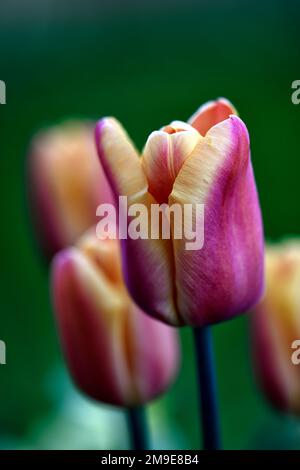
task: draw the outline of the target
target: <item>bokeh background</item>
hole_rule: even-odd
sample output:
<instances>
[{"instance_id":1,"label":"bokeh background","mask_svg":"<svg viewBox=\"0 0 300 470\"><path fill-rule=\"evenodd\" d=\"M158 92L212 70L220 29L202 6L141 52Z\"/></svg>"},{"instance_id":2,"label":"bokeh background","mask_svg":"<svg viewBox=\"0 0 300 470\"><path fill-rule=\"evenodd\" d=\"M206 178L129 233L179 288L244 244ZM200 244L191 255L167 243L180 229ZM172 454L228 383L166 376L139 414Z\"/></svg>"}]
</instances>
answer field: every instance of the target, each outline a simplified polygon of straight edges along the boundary
<instances>
[{"instance_id":1,"label":"bokeh background","mask_svg":"<svg viewBox=\"0 0 300 470\"><path fill-rule=\"evenodd\" d=\"M7 365L0 367L0 448L68 449L128 448L123 412L105 406L99 407L84 398L74 390L62 360L49 301L47 271L34 244L27 210L25 177L27 149L32 135L39 129L68 117L98 118L104 115L115 115L121 120L140 148L149 132L174 119L187 119L203 101L220 96L228 97L236 106L250 131L253 159L268 240L276 240L287 234L300 234L299 174L300 170L300 107L291 103L291 82L300 78L299 3L292 1L204 1L116 1L0 0L0 78L7 84L7 104L0 107L1 227L0 338L7 343ZM259 448L300 448L300 423L279 415L265 401L256 384L251 363L251 342L249 334L249 314L214 328L223 440L226 449ZM184 357L180 376L168 394L149 406L155 448L197 448L200 437L195 409L197 405L191 335L187 329L182 329Z\"/></svg>"}]
</instances>

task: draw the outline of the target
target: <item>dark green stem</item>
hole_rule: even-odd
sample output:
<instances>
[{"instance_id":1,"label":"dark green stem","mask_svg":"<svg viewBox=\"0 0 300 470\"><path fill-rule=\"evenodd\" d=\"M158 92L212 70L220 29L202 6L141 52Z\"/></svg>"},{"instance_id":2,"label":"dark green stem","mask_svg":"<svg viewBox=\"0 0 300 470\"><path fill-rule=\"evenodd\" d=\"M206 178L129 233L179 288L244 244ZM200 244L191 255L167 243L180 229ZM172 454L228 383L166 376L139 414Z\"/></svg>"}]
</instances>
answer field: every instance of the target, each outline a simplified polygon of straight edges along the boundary
<instances>
[{"instance_id":1,"label":"dark green stem","mask_svg":"<svg viewBox=\"0 0 300 470\"><path fill-rule=\"evenodd\" d=\"M203 449L208 450L215 450L220 449L219 417L218 412L217 392L215 368L212 340L210 327L200 327L198 328L194 328L194 334L196 358L198 381L199 403L201 403L201 417L202 425Z\"/></svg>"},{"instance_id":2,"label":"dark green stem","mask_svg":"<svg viewBox=\"0 0 300 470\"><path fill-rule=\"evenodd\" d=\"M146 411L144 407L140 406L141 407L136 407L128 408L127 410L128 426L130 435L131 443L131 450L149 450L149 444L148 429L146 417Z\"/></svg>"}]
</instances>

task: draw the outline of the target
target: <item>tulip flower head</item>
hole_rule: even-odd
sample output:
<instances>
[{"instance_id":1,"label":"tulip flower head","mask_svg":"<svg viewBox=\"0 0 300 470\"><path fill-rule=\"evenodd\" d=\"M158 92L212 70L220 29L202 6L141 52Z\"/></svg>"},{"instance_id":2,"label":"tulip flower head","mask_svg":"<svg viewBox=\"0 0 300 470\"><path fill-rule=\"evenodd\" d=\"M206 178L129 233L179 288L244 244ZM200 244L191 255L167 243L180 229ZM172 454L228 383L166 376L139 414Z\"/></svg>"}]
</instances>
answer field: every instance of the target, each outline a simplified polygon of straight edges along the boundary
<instances>
[{"instance_id":1,"label":"tulip flower head","mask_svg":"<svg viewBox=\"0 0 300 470\"><path fill-rule=\"evenodd\" d=\"M255 307L252 324L252 339L255 367L259 381L267 397L275 407L286 412L300 415L300 370L299 359L300 355L294 347L299 349L300 343L300 242L288 241L276 246L270 246L266 251L266 291L262 301Z\"/></svg>"},{"instance_id":2,"label":"tulip flower head","mask_svg":"<svg viewBox=\"0 0 300 470\"><path fill-rule=\"evenodd\" d=\"M151 400L166 390L176 375L179 359L178 340L176 330L153 319L143 313L130 299L122 277L119 244L117 240L99 240L91 232L81 238L76 247L63 250L54 257L52 268L52 294L62 345L67 363L75 382L84 393L96 400L119 406L135 406Z\"/></svg>"},{"instance_id":3,"label":"tulip flower head","mask_svg":"<svg viewBox=\"0 0 300 470\"><path fill-rule=\"evenodd\" d=\"M116 198L126 196L129 204L141 204L149 208L152 204L178 205L182 207L202 204L204 208L204 245L200 250L186 251L186 239L173 237L169 240L148 238L144 239L122 239L122 257L127 287L136 303L150 315L172 325L204 326L222 321L241 313L255 304L260 297L263 289L263 256L264 250L262 220L250 156L248 131L244 123L236 114L235 110L227 100L221 99L203 105L188 122L174 121L160 130L150 133L140 159L138 153L122 126L113 118L103 118L96 126L96 142L100 159ZM195 222L198 229L194 210L184 224Z\"/></svg>"},{"instance_id":4,"label":"tulip flower head","mask_svg":"<svg viewBox=\"0 0 300 470\"><path fill-rule=\"evenodd\" d=\"M51 258L59 250L74 243L85 231L96 223L96 208L100 203L112 202L112 196L110 188L99 163L94 147L92 124L81 122L67 122L37 135L31 144L29 167L29 187L31 208L33 212L35 226L41 246L47 258Z\"/></svg>"}]
</instances>

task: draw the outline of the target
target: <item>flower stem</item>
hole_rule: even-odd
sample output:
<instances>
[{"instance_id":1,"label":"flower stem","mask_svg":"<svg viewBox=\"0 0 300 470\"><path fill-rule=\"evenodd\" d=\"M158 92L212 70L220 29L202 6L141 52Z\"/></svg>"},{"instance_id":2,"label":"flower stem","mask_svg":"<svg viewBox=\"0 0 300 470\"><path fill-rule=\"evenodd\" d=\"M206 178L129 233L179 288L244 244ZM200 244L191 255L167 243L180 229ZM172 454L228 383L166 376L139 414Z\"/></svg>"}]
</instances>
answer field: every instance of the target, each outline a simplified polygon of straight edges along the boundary
<instances>
[{"instance_id":1,"label":"flower stem","mask_svg":"<svg viewBox=\"0 0 300 470\"><path fill-rule=\"evenodd\" d=\"M220 441L219 422L217 398L217 391L213 347L210 327L199 327L194 329L194 336L196 357L197 373L198 377L199 403L201 403L201 417L202 425L203 447L206 450L216 450L220 449Z\"/></svg>"},{"instance_id":2,"label":"flower stem","mask_svg":"<svg viewBox=\"0 0 300 470\"><path fill-rule=\"evenodd\" d=\"M149 449L148 436L148 431L145 408L141 406L137 407L127 408L128 426L130 435L131 443L131 450L145 450Z\"/></svg>"}]
</instances>

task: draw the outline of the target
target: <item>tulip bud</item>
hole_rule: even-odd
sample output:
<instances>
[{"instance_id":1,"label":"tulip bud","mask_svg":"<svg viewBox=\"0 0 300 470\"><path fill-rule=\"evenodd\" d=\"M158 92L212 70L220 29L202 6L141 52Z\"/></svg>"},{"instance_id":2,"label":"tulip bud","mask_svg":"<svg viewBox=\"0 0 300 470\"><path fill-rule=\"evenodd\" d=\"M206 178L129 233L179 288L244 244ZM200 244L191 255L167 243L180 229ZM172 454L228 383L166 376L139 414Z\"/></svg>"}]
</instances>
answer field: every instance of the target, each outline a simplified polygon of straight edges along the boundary
<instances>
[{"instance_id":1,"label":"tulip bud","mask_svg":"<svg viewBox=\"0 0 300 470\"><path fill-rule=\"evenodd\" d=\"M149 192L153 195L157 202L161 203L168 202L168 197L172 190L173 185L177 175L181 169L182 165L194 149L201 137L199 133L192 127L183 122L175 121L168 126L166 126L159 131L155 131L150 134L143 152L143 158L142 162L144 171L149 185Z\"/></svg>"},{"instance_id":2,"label":"tulip bud","mask_svg":"<svg viewBox=\"0 0 300 470\"><path fill-rule=\"evenodd\" d=\"M86 230L96 223L96 208L100 203L112 202L111 191L102 169L98 161L94 147L92 125L88 123L74 122L68 122L37 135L33 140L30 152L29 171L29 182L30 202L34 217L34 223L43 252L50 258L59 250L74 243Z\"/></svg>"},{"instance_id":3,"label":"tulip bud","mask_svg":"<svg viewBox=\"0 0 300 470\"><path fill-rule=\"evenodd\" d=\"M254 364L259 381L267 397L276 408L300 416L300 367L299 363L300 327L300 243L289 241L278 246L269 247L266 251L266 290L264 298L255 308L252 323L252 337ZM298 351L294 349L298 344Z\"/></svg>"},{"instance_id":4,"label":"tulip bud","mask_svg":"<svg viewBox=\"0 0 300 470\"><path fill-rule=\"evenodd\" d=\"M176 330L148 317L133 303L128 294L122 276L121 269L119 244L117 240L99 240L90 233L79 240L77 247L67 249L57 254L53 261L52 270L52 293L61 341L68 366L75 382L84 393L96 400L119 406L135 406L151 400L166 390L176 375L179 358L178 342Z\"/></svg>"},{"instance_id":5,"label":"tulip bud","mask_svg":"<svg viewBox=\"0 0 300 470\"><path fill-rule=\"evenodd\" d=\"M141 159L125 132L114 119L106 118L100 121L96 128L96 142L100 159L116 196L127 196L131 202L143 204L149 209L155 203L167 202L169 206L178 205L184 210L186 205L193 206L193 211L187 220L191 226L194 222L196 205L204 206L204 244L202 248L188 251L186 247L186 237L176 238L173 232L171 239L127 239L122 241L122 255L127 286L135 302L147 313L170 324L179 325L203 326L223 321L241 313L253 306L259 299L263 290L263 260L264 246L262 220L250 156L248 131L244 123L235 114L235 110L227 100L221 99L203 106L189 121L190 125L176 121L161 130L150 135Z\"/></svg>"}]
</instances>

